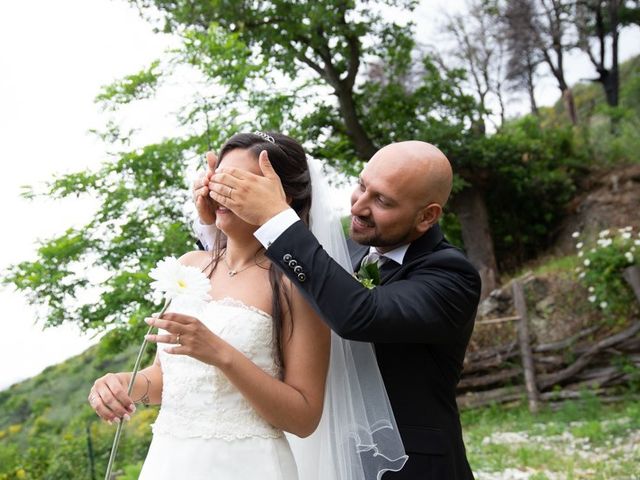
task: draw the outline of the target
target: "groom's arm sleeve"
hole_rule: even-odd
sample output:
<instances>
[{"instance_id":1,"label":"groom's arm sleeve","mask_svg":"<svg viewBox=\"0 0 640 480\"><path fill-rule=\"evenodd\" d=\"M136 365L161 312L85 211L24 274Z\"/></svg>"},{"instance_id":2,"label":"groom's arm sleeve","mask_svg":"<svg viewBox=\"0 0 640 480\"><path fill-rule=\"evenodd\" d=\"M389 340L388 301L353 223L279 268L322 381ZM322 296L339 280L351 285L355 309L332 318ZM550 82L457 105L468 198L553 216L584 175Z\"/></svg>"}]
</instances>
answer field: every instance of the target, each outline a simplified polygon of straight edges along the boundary
<instances>
[{"instance_id":1,"label":"groom's arm sleeve","mask_svg":"<svg viewBox=\"0 0 640 480\"><path fill-rule=\"evenodd\" d=\"M194 217L192 224L192 228L203 250L209 251L213 249L215 238L217 232L217 228L215 224L207 225L201 223L198 215L196 214Z\"/></svg>"},{"instance_id":2,"label":"groom's arm sleeve","mask_svg":"<svg viewBox=\"0 0 640 480\"><path fill-rule=\"evenodd\" d=\"M302 292L333 330L342 337L353 340L382 343L436 343L447 344L458 338L461 330L466 329L475 316L478 301L480 284L477 272L459 250L451 248L432 253L413 270L408 271L406 278L370 289L365 288L326 253L316 239L301 221L297 221L274 240L267 250L267 255Z\"/></svg>"}]
</instances>

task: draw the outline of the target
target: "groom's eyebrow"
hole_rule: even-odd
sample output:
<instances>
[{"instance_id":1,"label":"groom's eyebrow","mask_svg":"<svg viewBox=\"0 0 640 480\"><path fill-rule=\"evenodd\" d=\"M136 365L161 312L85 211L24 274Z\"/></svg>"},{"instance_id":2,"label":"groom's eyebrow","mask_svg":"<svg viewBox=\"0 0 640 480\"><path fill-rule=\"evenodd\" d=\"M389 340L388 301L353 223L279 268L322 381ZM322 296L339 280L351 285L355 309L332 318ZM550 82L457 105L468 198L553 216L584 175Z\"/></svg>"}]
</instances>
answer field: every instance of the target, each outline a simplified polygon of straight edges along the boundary
<instances>
[{"instance_id":1,"label":"groom's eyebrow","mask_svg":"<svg viewBox=\"0 0 640 480\"><path fill-rule=\"evenodd\" d=\"M373 195L379 198L389 205L390 206L398 204L398 201L395 199L386 194L380 192L374 189L373 191ZM363 180L361 176L359 176L358 179L358 184L366 188L365 182Z\"/></svg>"}]
</instances>

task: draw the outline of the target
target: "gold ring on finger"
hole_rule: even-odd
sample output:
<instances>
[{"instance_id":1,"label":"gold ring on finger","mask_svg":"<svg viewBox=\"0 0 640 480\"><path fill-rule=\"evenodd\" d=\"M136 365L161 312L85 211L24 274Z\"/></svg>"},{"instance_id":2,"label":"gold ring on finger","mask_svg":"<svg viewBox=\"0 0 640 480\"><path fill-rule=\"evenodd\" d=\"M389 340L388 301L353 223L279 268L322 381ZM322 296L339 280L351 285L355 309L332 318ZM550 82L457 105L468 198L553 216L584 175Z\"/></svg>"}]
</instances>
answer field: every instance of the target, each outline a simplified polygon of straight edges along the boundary
<instances>
[{"instance_id":1,"label":"gold ring on finger","mask_svg":"<svg viewBox=\"0 0 640 480\"><path fill-rule=\"evenodd\" d=\"M180 344L180 334L178 333L176 337L176 344Z\"/></svg>"}]
</instances>

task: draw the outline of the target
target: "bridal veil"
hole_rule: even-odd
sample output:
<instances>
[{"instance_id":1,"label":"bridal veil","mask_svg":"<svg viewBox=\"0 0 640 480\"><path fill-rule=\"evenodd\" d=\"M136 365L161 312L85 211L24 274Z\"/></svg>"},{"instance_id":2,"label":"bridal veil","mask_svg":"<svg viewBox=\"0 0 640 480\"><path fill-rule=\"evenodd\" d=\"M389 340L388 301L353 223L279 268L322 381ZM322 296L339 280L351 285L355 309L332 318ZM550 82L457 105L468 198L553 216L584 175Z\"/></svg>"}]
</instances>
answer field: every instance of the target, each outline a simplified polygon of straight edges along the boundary
<instances>
[{"instance_id":1,"label":"bridal veil","mask_svg":"<svg viewBox=\"0 0 640 480\"><path fill-rule=\"evenodd\" d=\"M303 439L287 434L298 466L300 480L365 480L380 479L385 471L400 471L408 458L405 452L378 367L373 345L369 343L344 340L332 331L330 363L325 392L323 412L318 428L310 437ZM310 215L310 229L328 254L351 274L352 268L345 238L339 217L330 206L331 191L322 171L320 162L312 159L309 163L312 189L312 205Z\"/></svg>"}]
</instances>

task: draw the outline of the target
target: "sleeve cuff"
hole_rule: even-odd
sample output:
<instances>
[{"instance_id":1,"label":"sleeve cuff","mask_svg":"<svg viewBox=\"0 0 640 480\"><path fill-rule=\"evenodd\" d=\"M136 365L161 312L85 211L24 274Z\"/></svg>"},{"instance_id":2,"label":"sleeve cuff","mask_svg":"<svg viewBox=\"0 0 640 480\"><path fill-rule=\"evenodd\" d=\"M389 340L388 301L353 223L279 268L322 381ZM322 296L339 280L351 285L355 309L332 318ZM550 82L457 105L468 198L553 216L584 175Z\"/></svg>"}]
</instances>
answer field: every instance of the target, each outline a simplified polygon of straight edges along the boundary
<instances>
[{"instance_id":1,"label":"sleeve cuff","mask_svg":"<svg viewBox=\"0 0 640 480\"><path fill-rule=\"evenodd\" d=\"M217 228L215 224L207 225L201 223L199 218L195 217L192 227L197 237L200 241L205 249L208 251L212 250L217 232Z\"/></svg>"},{"instance_id":2,"label":"sleeve cuff","mask_svg":"<svg viewBox=\"0 0 640 480\"><path fill-rule=\"evenodd\" d=\"M269 248L272 243L293 224L300 220L299 217L293 209L290 208L278 214L272 218L254 232L256 238L265 248Z\"/></svg>"}]
</instances>

